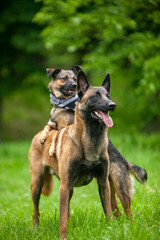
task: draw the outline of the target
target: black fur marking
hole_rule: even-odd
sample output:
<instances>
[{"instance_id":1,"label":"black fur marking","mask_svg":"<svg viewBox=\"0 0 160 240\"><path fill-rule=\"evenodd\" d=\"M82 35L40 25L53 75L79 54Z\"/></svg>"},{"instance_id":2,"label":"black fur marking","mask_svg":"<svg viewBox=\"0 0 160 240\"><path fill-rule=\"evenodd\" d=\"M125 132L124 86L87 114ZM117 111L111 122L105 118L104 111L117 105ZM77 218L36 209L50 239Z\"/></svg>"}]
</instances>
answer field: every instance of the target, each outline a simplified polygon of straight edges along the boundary
<instances>
[{"instance_id":1,"label":"black fur marking","mask_svg":"<svg viewBox=\"0 0 160 240\"><path fill-rule=\"evenodd\" d=\"M128 172L129 168L128 163L127 161L116 148L113 144L109 138L108 139L108 151L109 157L112 162L117 162L118 164L119 161L119 164L123 164L127 170ZM118 162L117 161L118 158Z\"/></svg>"},{"instance_id":2,"label":"black fur marking","mask_svg":"<svg viewBox=\"0 0 160 240\"><path fill-rule=\"evenodd\" d=\"M88 136L90 136L92 142L94 142L98 147L100 143L105 137L104 134L105 134L105 130L106 126L102 123L101 124L97 124L97 122L89 120L89 119L90 118L86 119L86 123L87 127ZM90 121L90 125L89 123Z\"/></svg>"},{"instance_id":3,"label":"black fur marking","mask_svg":"<svg viewBox=\"0 0 160 240\"><path fill-rule=\"evenodd\" d=\"M95 99L94 95L92 96L90 96L86 102L87 109L82 109L80 110L80 114L84 120L85 122L86 127L87 125L88 136L90 136L92 140L93 141L91 142L96 141L97 145L99 144L99 140L105 139L104 138L105 130L106 126L102 120L101 122L94 118L93 117L92 115L94 110L100 110L108 112L107 111L106 102L103 103L101 100L101 99L98 101L93 100ZM101 137L98 137L99 136Z\"/></svg>"},{"instance_id":4,"label":"black fur marking","mask_svg":"<svg viewBox=\"0 0 160 240\"><path fill-rule=\"evenodd\" d=\"M86 110L80 110L81 113L80 114L82 117L84 119L88 135L89 136L90 136L92 142L96 142L94 143L98 145L97 146L101 143L99 142L103 140L101 139L104 139L105 130L106 126L103 122L97 121L97 119L93 118L91 114L93 110L92 106L90 105L89 104ZM96 109L95 107L94 109Z\"/></svg>"},{"instance_id":5,"label":"black fur marking","mask_svg":"<svg viewBox=\"0 0 160 240\"><path fill-rule=\"evenodd\" d=\"M107 161L105 160L100 160L95 162L91 162L84 160L82 161L74 161L71 165L69 169L69 182L71 183L72 187L77 186L77 187L86 185L90 183L94 177L96 178L100 178L105 179L107 174L107 166L108 168Z\"/></svg>"}]
</instances>

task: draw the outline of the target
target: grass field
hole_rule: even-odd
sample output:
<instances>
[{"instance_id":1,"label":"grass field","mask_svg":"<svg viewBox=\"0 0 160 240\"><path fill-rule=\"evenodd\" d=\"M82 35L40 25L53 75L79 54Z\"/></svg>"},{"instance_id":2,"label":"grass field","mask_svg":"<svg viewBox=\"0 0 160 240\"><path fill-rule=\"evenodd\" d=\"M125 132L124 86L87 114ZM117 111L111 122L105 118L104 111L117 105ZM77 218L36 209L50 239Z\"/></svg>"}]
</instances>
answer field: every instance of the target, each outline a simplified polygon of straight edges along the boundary
<instances>
[{"instance_id":1,"label":"grass field","mask_svg":"<svg viewBox=\"0 0 160 240\"><path fill-rule=\"evenodd\" d=\"M137 240L144 239L160 239L160 135L131 135L124 134L119 136L113 135L111 139L121 152L128 160L145 168L148 173L148 180L146 184L142 185L135 180L135 192L133 198L131 207L133 215L133 219L129 220L124 213L120 201L119 204L123 215L117 219L114 218L108 222L106 222L102 209L95 180L87 186L75 189L74 195L71 201L71 220L68 227L68 239L73 240L89 239L94 240L109 239L118 240L133 239ZM40 207L40 225L34 230L32 226L32 203L30 193L30 180L28 158L28 153L30 142L8 143L4 143L0 145L0 240L11 239L59 239L59 182L55 177L54 188L50 197L41 196Z\"/></svg>"}]
</instances>

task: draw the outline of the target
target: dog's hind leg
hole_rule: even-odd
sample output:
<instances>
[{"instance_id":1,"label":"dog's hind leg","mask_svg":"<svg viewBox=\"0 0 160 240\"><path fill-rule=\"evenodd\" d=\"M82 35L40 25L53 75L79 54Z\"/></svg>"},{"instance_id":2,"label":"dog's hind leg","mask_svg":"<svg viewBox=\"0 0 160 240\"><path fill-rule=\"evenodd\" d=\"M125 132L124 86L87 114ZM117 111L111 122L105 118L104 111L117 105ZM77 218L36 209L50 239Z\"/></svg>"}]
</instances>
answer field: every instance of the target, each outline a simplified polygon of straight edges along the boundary
<instances>
[{"instance_id":1,"label":"dog's hind leg","mask_svg":"<svg viewBox=\"0 0 160 240\"><path fill-rule=\"evenodd\" d=\"M111 205L112 211L114 216L117 217L120 215L122 215L122 214L118 207L117 201L117 197L115 188L113 183L111 177L109 177L110 186L111 192Z\"/></svg>"},{"instance_id":2,"label":"dog's hind leg","mask_svg":"<svg viewBox=\"0 0 160 240\"><path fill-rule=\"evenodd\" d=\"M39 203L41 192L42 187L44 182L42 174L37 174L39 175L33 174L31 176L31 192L33 203L33 209L34 207L33 214L33 226L37 226L35 225L39 224Z\"/></svg>"},{"instance_id":3,"label":"dog's hind leg","mask_svg":"<svg viewBox=\"0 0 160 240\"><path fill-rule=\"evenodd\" d=\"M116 192L119 198L126 213L129 217L132 217L131 208L131 203L132 185L132 181L130 176L128 172L126 171L127 172L122 171L122 173L120 167L119 170L119 175L116 175L112 170L111 176Z\"/></svg>"}]
</instances>

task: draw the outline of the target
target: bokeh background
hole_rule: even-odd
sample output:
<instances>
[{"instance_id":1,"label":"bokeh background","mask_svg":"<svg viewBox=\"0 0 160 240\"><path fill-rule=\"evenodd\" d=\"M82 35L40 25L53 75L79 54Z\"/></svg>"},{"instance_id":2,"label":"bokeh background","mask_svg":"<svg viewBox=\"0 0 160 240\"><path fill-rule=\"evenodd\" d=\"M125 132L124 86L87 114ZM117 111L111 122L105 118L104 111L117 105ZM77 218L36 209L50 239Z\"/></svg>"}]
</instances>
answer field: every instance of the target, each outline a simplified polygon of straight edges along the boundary
<instances>
[{"instance_id":1,"label":"bokeh background","mask_svg":"<svg viewBox=\"0 0 160 240\"><path fill-rule=\"evenodd\" d=\"M160 15L160 0L146 0L140 1L116 0L112 1L100 0L45 0L41 1L23 0L9 0L1 2L0 19L0 41L1 45L0 64L0 141L31 139L39 130L41 130L48 120L50 110L49 97L47 86L50 79L47 78L45 70L47 67L68 69L77 64L82 66L89 80L92 85L100 85L108 71L111 75L112 87L111 98L117 103L117 109L112 115L114 122L114 126L109 133L123 134L125 131L131 135L136 133L145 134L157 134L160 127Z\"/></svg>"}]
</instances>

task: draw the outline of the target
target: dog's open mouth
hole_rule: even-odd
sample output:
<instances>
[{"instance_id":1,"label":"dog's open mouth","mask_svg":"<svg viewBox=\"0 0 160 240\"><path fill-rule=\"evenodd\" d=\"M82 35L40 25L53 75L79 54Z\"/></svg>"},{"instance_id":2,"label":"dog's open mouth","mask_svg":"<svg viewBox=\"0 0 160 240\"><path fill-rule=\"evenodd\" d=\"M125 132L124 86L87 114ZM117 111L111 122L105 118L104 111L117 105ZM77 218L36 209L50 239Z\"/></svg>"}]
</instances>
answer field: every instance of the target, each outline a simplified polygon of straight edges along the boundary
<instances>
[{"instance_id":1,"label":"dog's open mouth","mask_svg":"<svg viewBox=\"0 0 160 240\"><path fill-rule=\"evenodd\" d=\"M69 90L68 92L73 95L74 94L76 93L76 90Z\"/></svg>"},{"instance_id":2,"label":"dog's open mouth","mask_svg":"<svg viewBox=\"0 0 160 240\"><path fill-rule=\"evenodd\" d=\"M99 110L94 110L93 113L94 117L101 121L103 121L107 127L112 127L113 125L113 121L111 117L110 117L108 112L106 113Z\"/></svg>"},{"instance_id":3,"label":"dog's open mouth","mask_svg":"<svg viewBox=\"0 0 160 240\"><path fill-rule=\"evenodd\" d=\"M69 89L65 90L67 89L62 89L61 92L66 96L72 96L76 94L76 90L67 90Z\"/></svg>"}]
</instances>

